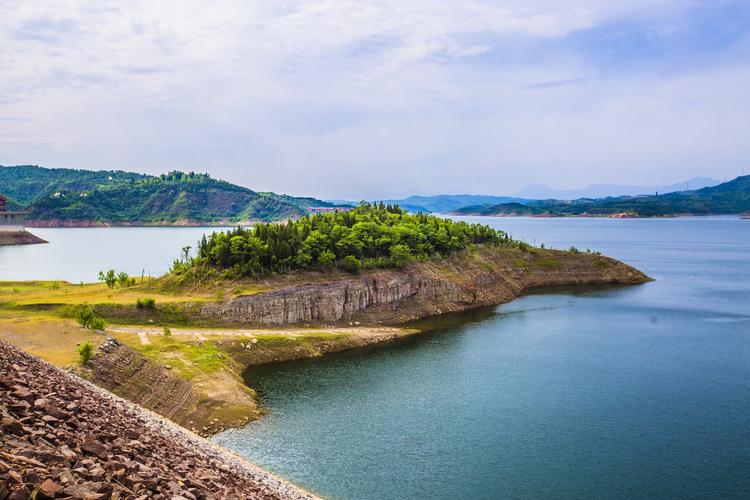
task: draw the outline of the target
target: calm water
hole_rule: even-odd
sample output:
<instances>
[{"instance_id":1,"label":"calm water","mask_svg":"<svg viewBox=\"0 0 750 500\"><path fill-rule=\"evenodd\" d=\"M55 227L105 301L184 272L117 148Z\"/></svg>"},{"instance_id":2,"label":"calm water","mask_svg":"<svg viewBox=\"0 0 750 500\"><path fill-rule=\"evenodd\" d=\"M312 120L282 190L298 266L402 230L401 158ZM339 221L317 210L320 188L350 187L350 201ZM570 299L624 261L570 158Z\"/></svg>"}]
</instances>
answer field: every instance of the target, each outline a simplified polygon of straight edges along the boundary
<instances>
[{"instance_id":1,"label":"calm water","mask_svg":"<svg viewBox=\"0 0 750 500\"><path fill-rule=\"evenodd\" d=\"M179 257L182 247L188 245L194 247L203 234L221 230L221 228L151 228L77 228L29 229L32 233L50 242L48 244L6 247L0 246L0 280L65 280L73 283L96 281L100 270L112 268L138 276L142 273L156 276L166 273L175 258Z\"/></svg>"},{"instance_id":2,"label":"calm water","mask_svg":"<svg viewBox=\"0 0 750 500\"><path fill-rule=\"evenodd\" d=\"M610 290L591 290L528 296L497 308L441 320L440 328L432 333L387 346L259 369L246 374L249 382L260 390L270 414L257 423L216 436L216 441L234 449L254 461L321 494L336 498L750 498L750 222L733 219L616 220L560 219L476 219L508 230L515 236L561 248L572 245L599 250L633 264L657 279L653 284Z\"/></svg>"}]
</instances>

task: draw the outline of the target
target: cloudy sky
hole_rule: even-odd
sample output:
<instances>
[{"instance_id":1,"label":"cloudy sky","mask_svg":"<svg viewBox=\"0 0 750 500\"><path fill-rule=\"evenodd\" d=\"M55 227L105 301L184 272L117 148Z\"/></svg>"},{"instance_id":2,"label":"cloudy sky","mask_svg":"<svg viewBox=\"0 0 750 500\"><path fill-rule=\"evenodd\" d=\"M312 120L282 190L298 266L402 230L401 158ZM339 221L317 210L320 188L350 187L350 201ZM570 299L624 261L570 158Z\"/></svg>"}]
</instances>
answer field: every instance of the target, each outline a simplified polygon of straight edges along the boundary
<instances>
[{"instance_id":1,"label":"cloudy sky","mask_svg":"<svg viewBox=\"0 0 750 500\"><path fill-rule=\"evenodd\" d=\"M750 3L746 0L438 0L204 1L59 1L29 2L0 0L0 164L32 164L159 173L172 169L203 171L260 190L350 198L466 192L506 195L535 182L566 188L594 183L661 184L703 175L727 179L750 167Z\"/></svg>"}]
</instances>

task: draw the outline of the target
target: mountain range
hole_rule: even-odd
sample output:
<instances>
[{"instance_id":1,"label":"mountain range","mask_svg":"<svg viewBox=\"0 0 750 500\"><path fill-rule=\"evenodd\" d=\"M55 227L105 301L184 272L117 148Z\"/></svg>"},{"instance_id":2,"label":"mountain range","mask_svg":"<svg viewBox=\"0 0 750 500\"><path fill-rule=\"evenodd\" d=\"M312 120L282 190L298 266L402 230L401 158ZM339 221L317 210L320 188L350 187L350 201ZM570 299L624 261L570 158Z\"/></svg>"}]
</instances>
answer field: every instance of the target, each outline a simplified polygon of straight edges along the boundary
<instances>
[{"instance_id":1,"label":"mountain range","mask_svg":"<svg viewBox=\"0 0 750 500\"><path fill-rule=\"evenodd\" d=\"M539 184L532 185L513 194L519 198L543 200L549 199L570 200L584 198L598 198L660 194L665 194L674 192L695 190L719 185L722 181L706 177L695 177L686 181L667 185L640 186L608 184L592 184L584 188L572 189L558 189Z\"/></svg>"},{"instance_id":2,"label":"mountain range","mask_svg":"<svg viewBox=\"0 0 750 500\"><path fill-rule=\"evenodd\" d=\"M594 199L585 198L574 200L538 200L525 203L505 203L494 205L477 205L464 207L453 212L458 215L496 215L571 216L611 216L634 217L651 217L685 215L709 215L734 214L750 212L750 174L715 186L689 191L684 191L658 195L640 196L625 196Z\"/></svg>"},{"instance_id":3,"label":"mountain range","mask_svg":"<svg viewBox=\"0 0 750 500\"><path fill-rule=\"evenodd\" d=\"M393 199L374 200L397 205L412 212L437 213L449 213L468 206L487 206L511 203L525 205L536 200L570 200L584 198L603 198L613 196L632 196L657 193L663 194L718 185L721 181L706 177L695 177L690 180L669 185L649 186L618 185L612 184L593 184L584 188L567 190L552 188L539 184L530 186L510 196L477 195L465 194L443 194L427 196L421 196L415 195L403 198ZM358 203L350 200L327 200L340 205L355 205Z\"/></svg>"}]
</instances>

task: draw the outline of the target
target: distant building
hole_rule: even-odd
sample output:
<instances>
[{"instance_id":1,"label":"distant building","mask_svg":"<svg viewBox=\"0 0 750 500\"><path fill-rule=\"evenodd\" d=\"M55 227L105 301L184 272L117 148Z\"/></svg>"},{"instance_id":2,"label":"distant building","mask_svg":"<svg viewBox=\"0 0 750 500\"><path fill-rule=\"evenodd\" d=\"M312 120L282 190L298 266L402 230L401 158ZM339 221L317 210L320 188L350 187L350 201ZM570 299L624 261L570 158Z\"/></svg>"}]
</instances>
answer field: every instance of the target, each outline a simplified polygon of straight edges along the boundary
<instances>
[{"instance_id":1,"label":"distant building","mask_svg":"<svg viewBox=\"0 0 750 500\"><path fill-rule=\"evenodd\" d=\"M8 204L7 200L4 196L0 195L0 232L8 233L11 232L15 233L20 232L24 232L25 212L11 211L7 211Z\"/></svg>"}]
</instances>

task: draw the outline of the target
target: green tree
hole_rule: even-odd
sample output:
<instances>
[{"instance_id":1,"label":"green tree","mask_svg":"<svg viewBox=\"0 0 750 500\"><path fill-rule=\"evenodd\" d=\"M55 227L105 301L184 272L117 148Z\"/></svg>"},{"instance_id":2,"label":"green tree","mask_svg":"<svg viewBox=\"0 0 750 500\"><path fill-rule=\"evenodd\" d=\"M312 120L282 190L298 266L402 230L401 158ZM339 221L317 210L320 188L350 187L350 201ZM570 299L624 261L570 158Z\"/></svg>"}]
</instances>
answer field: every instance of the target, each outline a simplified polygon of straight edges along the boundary
<instances>
[{"instance_id":1,"label":"green tree","mask_svg":"<svg viewBox=\"0 0 750 500\"><path fill-rule=\"evenodd\" d=\"M401 268L405 267L408 263L412 261L413 257L412 253L410 249L407 245L400 244L390 246L390 256L391 264L396 267Z\"/></svg>"},{"instance_id":2,"label":"green tree","mask_svg":"<svg viewBox=\"0 0 750 500\"><path fill-rule=\"evenodd\" d=\"M354 273L358 272L361 266L360 260L356 257L352 255L346 255L342 261L341 268L348 272Z\"/></svg>"},{"instance_id":3,"label":"green tree","mask_svg":"<svg viewBox=\"0 0 750 500\"><path fill-rule=\"evenodd\" d=\"M328 250L324 250L318 257L318 261L323 267L328 268L332 267L335 264L336 256L332 251Z\"/></svg>"},{"instance_id":4,"label":"green tree","mask_svg":"<svg viewBox=\"0 0 750 500\"><path fill-rule=\"evenodd\" d=\"M81 364L85 366L89 364L90 361L93 356L93 345L89 342L85 342L79 346L78 351L79 357Z\"/></svg>"},{"instance_id":5,"label":"green tree","mask_svg":"<svg viewBox=\"0 0 750 500\"><path fill-rule=\"evenodd\" d=\"M99 280L105 283L109 288L113 288L117 282L118 278L116 274L114 269L110 269L105 272L101 271L99 273Z\"/></svg>"},{"instance_id":6,"label":"green tree","mask_svg":"<svg viewBox=\"0 0 750 500\"><path fill-rule=\"evenodd\" d=\"M120 287L126 287L130 286L131 282L129 275L125 272L123 271L117 274L117 282L119 283Z\"/></svg>"}]
</instances>

